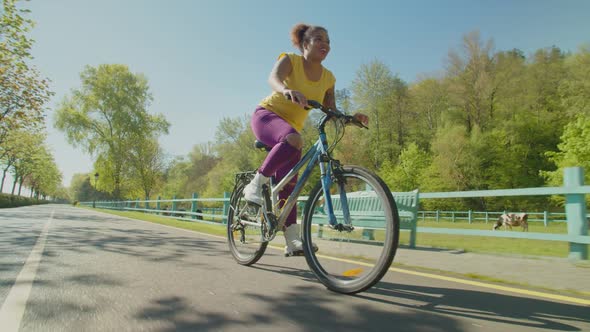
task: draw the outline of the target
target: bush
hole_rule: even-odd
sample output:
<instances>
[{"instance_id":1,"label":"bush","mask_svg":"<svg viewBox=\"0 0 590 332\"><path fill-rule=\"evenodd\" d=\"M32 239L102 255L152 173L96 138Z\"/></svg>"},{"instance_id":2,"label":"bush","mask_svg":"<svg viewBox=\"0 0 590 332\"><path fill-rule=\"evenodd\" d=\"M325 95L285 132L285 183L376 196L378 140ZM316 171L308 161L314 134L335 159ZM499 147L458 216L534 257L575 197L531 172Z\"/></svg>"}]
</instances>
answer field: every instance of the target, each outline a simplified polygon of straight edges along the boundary
<instances>
[{"instance_id":1,"label":"bush","mask_svg":"<svg viewBox=\"0 0 590 332\"><path fill-rule=\"evenodd\" d=\"M0 208L8 208L15 207L32 205L45 204L50 203L47 201L34 199L18 196L7 194L0 194Z\"/></svg>"}]
</instances>

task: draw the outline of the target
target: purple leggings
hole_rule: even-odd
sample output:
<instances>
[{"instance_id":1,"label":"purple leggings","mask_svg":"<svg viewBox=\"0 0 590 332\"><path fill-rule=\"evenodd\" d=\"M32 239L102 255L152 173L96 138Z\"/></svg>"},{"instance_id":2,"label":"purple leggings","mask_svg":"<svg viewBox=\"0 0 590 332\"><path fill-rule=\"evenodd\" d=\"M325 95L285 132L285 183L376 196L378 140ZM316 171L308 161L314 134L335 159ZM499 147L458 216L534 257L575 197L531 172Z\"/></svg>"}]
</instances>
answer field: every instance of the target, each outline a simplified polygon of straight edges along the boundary
<instances>
[{"instance_id":1,"label":"purple leggings","mask_svg":"<svg viewBox=\"0 0 590 332\"><path fill-rule=\"evenodd\" d=\"M286 140L288 134L299 134L291 125L276 114L258 105L253 115L251 121L251 127L255 136L259 141L272 148L268 154L262 165L258 170L264 176L269 177L274 175L277 183L297 164L301 157L301 151L289 144ZM279 193L279 206L282 207L292 192L298 177L296 175ZM297 223L297 209L295 205L286 219L285 226Z\"/></svg>"}]
</instances>

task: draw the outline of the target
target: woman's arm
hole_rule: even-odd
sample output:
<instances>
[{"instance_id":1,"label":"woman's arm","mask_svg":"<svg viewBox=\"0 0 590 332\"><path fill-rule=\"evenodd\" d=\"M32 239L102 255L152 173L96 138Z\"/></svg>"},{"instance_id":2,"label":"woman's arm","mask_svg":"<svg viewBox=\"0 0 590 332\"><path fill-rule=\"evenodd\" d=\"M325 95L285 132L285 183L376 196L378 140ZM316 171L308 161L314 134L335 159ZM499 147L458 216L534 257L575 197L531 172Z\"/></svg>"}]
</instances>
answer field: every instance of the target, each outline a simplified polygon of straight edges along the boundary
<instances>
[{"instance_id":1,"label":"woman's arm","mask_svg":"<svg viewBox=\"0 0 590 332\"><path fill-rule=\"evenodd\" d=\"M268 81L273 91L275 91L284 95L292 100L292 102L296 103L303 107L307 107L307 100L303 94L298 91L292 90L285 85L284 81L293 69L291 62L288 56L285 55L278 60L275 64L270 74Z\"/></svg>"},{"instance_id":2,"label":"woman's arm","mask_svg":"<svg viewBox=\"0 0 590 332\"><path fill-rule=\"evenodd\" d=\"M329 108L329 109L336 110L335 88L333 87L326 91L323 102L323 105ZM357 113L353 115L355 118L366 126L367 126L369 121L369 117L366 115L362 113Z\"/></svg>"},{"instance_id":3,"label":"woman's arm","mask_svg":"<svg viewBox=\"0 0 590 332\"><path fill-rule=\"evenodd\" d=\"M323 102L322 104L326 107L330 108L328 109L336 110L335 90L334 86L333 86L326 91Z\"/></svg>"}]
</instances>

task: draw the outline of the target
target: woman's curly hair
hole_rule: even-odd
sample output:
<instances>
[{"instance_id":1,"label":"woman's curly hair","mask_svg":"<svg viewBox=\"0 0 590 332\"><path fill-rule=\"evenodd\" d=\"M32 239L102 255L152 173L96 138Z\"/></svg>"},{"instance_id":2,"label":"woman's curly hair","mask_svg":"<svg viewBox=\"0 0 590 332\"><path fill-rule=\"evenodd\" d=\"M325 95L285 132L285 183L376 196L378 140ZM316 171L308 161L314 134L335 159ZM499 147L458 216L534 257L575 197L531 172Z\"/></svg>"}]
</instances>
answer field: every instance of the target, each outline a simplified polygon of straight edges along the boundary
<instances>
[{"instance_id":1,"label":"woman's curly hair","mask_svg":"<svg viewBox=\"0 0 590 332\"><path fill-rule=\"evenodd\" d=\"M290 35L293 46L297 47L303 53L303 42L308 41L315 31L320 30L324 30L327 34L327 30L323 27L319 26L315 26L302 23L297 23L291 30Z\"/></svg>"}]
</instances>

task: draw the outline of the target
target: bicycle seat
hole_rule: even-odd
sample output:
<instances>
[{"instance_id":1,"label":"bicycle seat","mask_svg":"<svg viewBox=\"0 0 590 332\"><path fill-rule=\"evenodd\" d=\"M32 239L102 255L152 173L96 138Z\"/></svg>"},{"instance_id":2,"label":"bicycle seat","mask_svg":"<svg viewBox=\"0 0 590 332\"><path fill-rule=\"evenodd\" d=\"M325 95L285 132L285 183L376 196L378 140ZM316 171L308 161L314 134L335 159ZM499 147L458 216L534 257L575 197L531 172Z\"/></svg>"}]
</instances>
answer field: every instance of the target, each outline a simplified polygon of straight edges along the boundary
<instances>
[{"instance_id":1,"label":"bicycle seat","mask_svg":"<svg viewBox=\"0 0 590 332\"><path fill-rule=\"evenodd\" d=\"M270 151L271 149L272 148L268 146L261 142L257 140L256 139L254 145L256 149L265 149L266 151Z\"/></svg>"}]
</instances>

